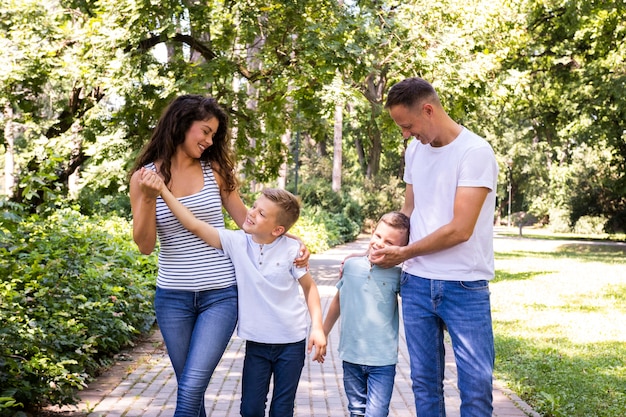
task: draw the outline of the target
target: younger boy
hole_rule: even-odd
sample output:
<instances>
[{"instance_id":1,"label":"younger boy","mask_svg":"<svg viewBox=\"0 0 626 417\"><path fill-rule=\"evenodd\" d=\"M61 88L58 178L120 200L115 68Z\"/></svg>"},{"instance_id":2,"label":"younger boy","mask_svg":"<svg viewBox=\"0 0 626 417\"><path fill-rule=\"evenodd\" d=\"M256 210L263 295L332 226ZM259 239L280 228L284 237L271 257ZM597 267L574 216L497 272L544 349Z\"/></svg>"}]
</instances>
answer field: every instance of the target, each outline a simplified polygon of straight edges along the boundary
<instances>
[{"instance_id":1,"label":"younger boy","mask_svg":"<svg viewBox=\"0 0 626 417\"><path fill-rule=\"evenodd\" d=\"M408 244L410 219L400 212L390 212L381 217L371 237L367 253L363 255L348 258L344 261L342 278L337 285L338 290L329 307L324 323L324 332L327 336L341 314L339 354L343 362L343 371L344 387L348 400L348 408L351 417L363 416L380 417L387 416L392 395L398 355L399 323L398 296L400 288L401 268L397 266L385 269L371 263L369 251L387 246L402 246Z\"/></svg>"},{"instance_id":2,"label":"younger boy","mask_svg":"<svg viewBox=\"0 0 626 417\"><path fill-rule=\"evenodd\" d=\"M270 417L288 417L293 415L296 392L304 363L307 331L306 307L299 294L298 282L302 288L312 323L308 353L316 346L314 361L323 362L326 349L326 338L323 332L322 315L319 293L313 278L305 268L298 268L293 265L294 259L299 257L300 245L297 241L284 235L299 217L300 204L296 197L282 189L265 189L249 210L241 230L218 229L198 219L176 199L153 171L147 170L143 174L154 181L161 190L161 196L184 227L214 247L222 250L233 261L238 287L238 335L246 341L242 386L241 417L264 417L270 379L274 375L274 388L270 409Z\"/></svg>"}]
</instances>

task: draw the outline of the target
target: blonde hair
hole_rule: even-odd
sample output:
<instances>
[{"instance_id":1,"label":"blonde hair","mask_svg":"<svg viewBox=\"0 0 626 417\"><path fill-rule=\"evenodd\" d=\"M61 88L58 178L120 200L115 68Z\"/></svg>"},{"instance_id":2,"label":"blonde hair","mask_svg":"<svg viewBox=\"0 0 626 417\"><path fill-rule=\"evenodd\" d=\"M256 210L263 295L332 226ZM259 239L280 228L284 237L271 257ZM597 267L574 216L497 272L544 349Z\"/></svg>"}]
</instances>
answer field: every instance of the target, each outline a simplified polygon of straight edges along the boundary
<instances>
[{"instance_id":1,"label":"blonde hair","mask_svg":"<svg viewBox=\"0 0 626 417\"><path fill-rule=\"evenodd\" d=\"M301 203L298 197L297 197L288 191L276 188L266 188L260 193L268 199L277 205L280 209L277 216L277 223L285 228L286 233L295 223L299 218L301 207Z\"/></svg>"}]
</instances>

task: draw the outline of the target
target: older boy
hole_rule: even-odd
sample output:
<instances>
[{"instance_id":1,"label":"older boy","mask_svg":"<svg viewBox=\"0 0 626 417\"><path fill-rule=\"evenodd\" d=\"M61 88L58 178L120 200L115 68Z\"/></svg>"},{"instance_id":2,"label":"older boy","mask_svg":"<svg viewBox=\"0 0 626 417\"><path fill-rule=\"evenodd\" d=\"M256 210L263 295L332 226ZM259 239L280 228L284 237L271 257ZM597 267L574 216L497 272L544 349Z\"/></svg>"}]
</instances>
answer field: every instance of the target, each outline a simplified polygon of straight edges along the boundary
<instances>
[{"instance_id":1,"label":"older boy","mask_svg":"<svg viewBox=\"0 0 626 417\"><path fill-rule=\"evenodd\" d=\"M329 308L324 324L324 331L327 336L341 314L341 326L339 354L343 362L344 380L344 387L348 400L348 408L351 416L383 417L388 415L394 382L398 352L399 313L398 308L398 295L400 288L401 268L397 266L385 269L372 264L369 258L369 251L389 246L402 246L408 243L410 219L400 212L390 212L381 217L370 239L368 251L365 255L347 258L344 263L342 278L337 285L338 290Z\"/></svg>"},{"instance_id":2,"label":"older boy","mask_svg":"<svg viewBox=\"0 0 626 417\"><path fill-rule=\"evenodd\" d=\"M323 362L326 349L326 338L323 332L322 315L319 293L311 275L305 268L298 268L293 265L293 260L299 256L300 244L295 240L284 235L299 217L300 204L297 198L287 191L278 189L265 189L249 210L241 230L218 229L198 219L176 199L153 171L146 170L143 174L146 182L151 182L161 190L161 196L184 227L214 247L223 250L233 263L238 285L238 336L246 340L246 351L243 369L241 415L245 417L264 417L270 380L273 374L274 386L269 417L286 417L293 416L295 397L304 362L308 322L306 318L307 305L312 323L308 347L309 354L316 347L313 360ZM303 289L306 307L299 294L298 283Z\"/></svg>"}]
</instances>

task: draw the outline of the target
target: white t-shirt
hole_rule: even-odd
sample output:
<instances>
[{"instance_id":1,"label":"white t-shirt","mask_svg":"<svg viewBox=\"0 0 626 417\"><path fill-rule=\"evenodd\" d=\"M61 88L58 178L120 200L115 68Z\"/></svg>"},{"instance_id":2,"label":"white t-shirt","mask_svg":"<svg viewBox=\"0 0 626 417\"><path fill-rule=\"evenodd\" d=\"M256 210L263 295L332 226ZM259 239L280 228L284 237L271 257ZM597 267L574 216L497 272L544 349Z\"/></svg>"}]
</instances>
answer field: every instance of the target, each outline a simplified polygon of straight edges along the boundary
<instances>
[{"instance_id":1,"label":"white t-shirt","mask_svg":"<svg viewBox=\"0 0 626 417\"><path fill-rule=\"evenodd\" d=\"M294 259L299 256L300 245L296 240L282 235L270 244L261 245L253 241L251 236L243 231L220 229L219 234L224 254L230 258L234 266L238 289L238 336L244 339L260 343L282 344L298 342L305 339L308 333L308 310L305 300L299 290L299 279L307 273L306 268L297 268L293 263Z\"/></svg>"},{"instance_id":2,"label":"white t-shirt","mask_svg":"<svg viewBox=\"0 0 626 417\"><path fill-rule=\"evenodd\" d=\"M405 157L405 183L413 185L414 199L414 208L410 218L410 243L420 240L452 220L455 195L458 187L485 187L490 190L482 207L472 235L469 240L450 248L431 254L414 257L404 262L403 269L410 274L430 279L467 281L488 280L494 278L493 227L498 169L493 150L486 140L464 128L458 137L448 145L441 147L432 147L414 139L408 146Z\"/></svg>"}]
</instances>

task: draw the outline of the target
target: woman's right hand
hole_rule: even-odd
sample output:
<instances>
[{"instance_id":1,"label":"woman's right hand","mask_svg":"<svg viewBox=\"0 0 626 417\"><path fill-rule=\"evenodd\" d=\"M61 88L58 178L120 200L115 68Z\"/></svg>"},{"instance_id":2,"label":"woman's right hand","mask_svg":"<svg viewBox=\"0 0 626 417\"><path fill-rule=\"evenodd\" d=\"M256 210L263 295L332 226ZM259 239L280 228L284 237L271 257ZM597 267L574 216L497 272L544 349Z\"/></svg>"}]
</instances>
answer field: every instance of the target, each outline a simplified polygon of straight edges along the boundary
<instances>
[{"instance_id":1,"label":"woman's right hand","mask_svg":"<svg viewBox=\"0 0 626 417\"><path fill-rule=\"evenodd\" d=\"M145 198L152 198L156 199L161 193L161 190L164 185L163 181L157 173L149 169L142 167L141 170L139 183L141 191Z\"/></svg>"},{"instance_id":2,"label":"woman's right hand","mask_svg":"<svg viewBox=\"0 0 626 417\"><path fill-rule=\"evenodd\" d=\"M137 245L141 253L146 255L151 254L155 247L157 238L156 227L156 199L160 192L157 182L153 177L150 181L144 181L143 177L147 169L143 168L134 173L131 178L130 185L130 200L133 219L133 239Z\"/></svg>"}]
</instances>

